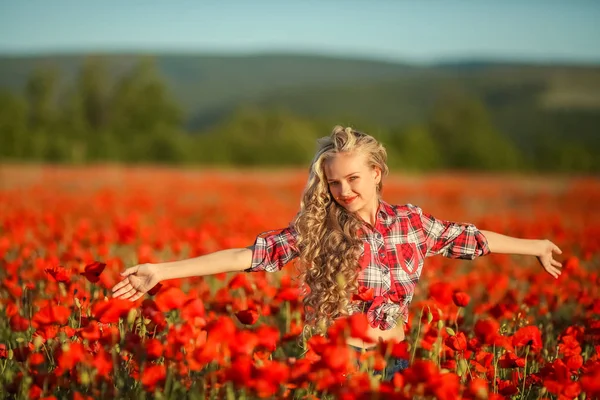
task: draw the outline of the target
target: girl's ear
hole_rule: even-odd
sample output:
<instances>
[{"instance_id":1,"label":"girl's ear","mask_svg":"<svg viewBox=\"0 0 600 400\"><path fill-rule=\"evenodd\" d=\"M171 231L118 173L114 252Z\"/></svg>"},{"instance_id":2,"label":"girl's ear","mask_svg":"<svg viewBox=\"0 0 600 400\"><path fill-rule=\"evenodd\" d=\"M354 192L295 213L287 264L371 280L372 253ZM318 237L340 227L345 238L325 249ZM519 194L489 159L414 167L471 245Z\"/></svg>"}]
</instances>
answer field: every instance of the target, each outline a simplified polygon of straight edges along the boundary
<instances>
[{"instance_id":1,"label":"girl's ear","mask_svg":"<svg viewBox=\"0 0 600 400\"><path fill-rule=\"evenodd\" d=\"M377 166L375 166L374 169L374 174L375 172L374 178L377 185L381 182L382 174L381 169Z\"/></svg>"}]
</instances>

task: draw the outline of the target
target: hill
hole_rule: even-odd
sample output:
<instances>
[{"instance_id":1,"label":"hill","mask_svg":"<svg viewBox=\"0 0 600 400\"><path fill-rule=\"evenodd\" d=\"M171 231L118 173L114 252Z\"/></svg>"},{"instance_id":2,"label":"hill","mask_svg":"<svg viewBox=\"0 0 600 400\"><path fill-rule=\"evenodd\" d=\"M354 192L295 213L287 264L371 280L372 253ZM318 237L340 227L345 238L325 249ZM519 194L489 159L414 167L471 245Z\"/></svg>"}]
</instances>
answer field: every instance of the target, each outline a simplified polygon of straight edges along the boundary
<instances>
[{"instance_id":1,"label":"hill","mask_svg":"<svg viewBox=\"0 0 600 400\"><path fill-rule=\"evenodd\" d=\"M172 97L183 111L186 130L196 132L208 132L246 106L262 110L282 110L298 116L332 124L339 123L362 127L389 129L401 132L406 128L427 121L436 108L444 107L463 95L480 101L496 129L516 144L525 155L540 150L540 141L555 147L567 143L590 149L600 149L600 65L551 65L502 61L468 60L428 66L355 59L293 54L270 54L239 56L176 54L141 55L135 54L81 55L51 55L35 57L0 57L0 88L21 93L32 72L41 69L51 69L57 72L60 87L67 87L76 79L82 65L91 59L105 66L110 79L106 82L113 82L136 65L141 57L151 59Z\"/></svg>"}]
</instances>

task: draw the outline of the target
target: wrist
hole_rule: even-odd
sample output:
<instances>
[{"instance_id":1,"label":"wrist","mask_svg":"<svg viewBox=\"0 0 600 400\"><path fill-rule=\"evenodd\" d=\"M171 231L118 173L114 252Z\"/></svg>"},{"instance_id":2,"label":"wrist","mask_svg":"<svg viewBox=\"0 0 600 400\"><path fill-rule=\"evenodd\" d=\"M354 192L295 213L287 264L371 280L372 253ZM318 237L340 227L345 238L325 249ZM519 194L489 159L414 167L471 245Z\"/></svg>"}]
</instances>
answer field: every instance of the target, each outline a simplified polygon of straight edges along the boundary
<instances>
[{"instance_id":1,"label":"wrist","mask_svg":"<svg viewBox=\"0 0 600 400\"><path fill-rule=\"evenodd\" d=\"M154 274L158 279L159 282L161 282L168 279L166 275L166 268L165 268L159 264L149 264L149 266L152 270Z\"/></svg>"},{"instance_id":2,"label":"wrist","mask_svg":"<svg viewBox=\"0 0 600 400\"><path fill-rule=\"evenodd\" d=\"M532 247L533 249L531 254L537 257L541 256L543 254L543 250L545 246L545 240L541 239L533 239L534 243Z\"/></svg>"}]
</instances>

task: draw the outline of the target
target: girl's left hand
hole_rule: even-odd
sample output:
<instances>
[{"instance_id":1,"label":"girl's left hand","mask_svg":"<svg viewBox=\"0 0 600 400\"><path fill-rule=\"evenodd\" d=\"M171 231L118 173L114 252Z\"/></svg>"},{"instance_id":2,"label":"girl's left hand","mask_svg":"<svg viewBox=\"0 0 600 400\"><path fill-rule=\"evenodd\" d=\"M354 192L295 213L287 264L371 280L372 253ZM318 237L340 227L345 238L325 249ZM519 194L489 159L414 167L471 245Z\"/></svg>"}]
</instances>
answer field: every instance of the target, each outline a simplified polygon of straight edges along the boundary
<instances>
[{"instance_id":1,"label":"girl's left hand","mask_svg":"<svg viewBox=\"0 0 600 400\"><path fill-rule=\"evenodd\" d=\"M553 258L553 253L562 254L562 250L552 242L548 240L540 240L538 246L536 254L537 259L546 271L555 278L559 277L561 273L562 263L561 263Z\"/></svg>"}]
</instances>

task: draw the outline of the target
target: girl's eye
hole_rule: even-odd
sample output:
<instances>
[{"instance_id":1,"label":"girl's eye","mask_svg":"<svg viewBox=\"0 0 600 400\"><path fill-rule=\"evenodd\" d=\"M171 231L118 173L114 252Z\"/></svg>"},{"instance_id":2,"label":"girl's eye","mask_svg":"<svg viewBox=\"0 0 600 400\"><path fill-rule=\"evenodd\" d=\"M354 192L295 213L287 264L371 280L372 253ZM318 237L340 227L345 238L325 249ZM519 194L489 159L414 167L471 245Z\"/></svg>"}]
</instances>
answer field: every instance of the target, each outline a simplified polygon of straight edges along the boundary
<instances>
[{"instance_id":1,"label":"girl's eye","mask_svg":"<svg viewBox=\"0 0 600 400\"><path fill-rule=\"evenodd\" d=\"M352 181L356 179L358 179L358 177L354 176L352 177L348 180Z\"/></svg>"}]
</instances>

